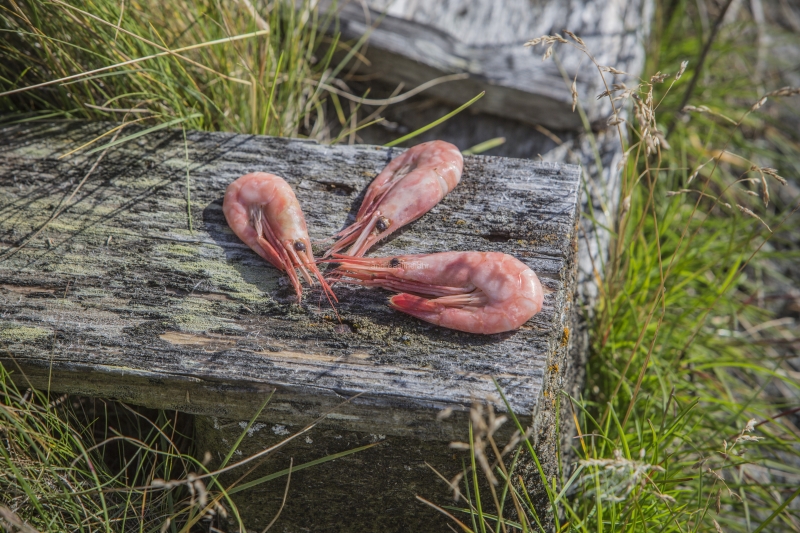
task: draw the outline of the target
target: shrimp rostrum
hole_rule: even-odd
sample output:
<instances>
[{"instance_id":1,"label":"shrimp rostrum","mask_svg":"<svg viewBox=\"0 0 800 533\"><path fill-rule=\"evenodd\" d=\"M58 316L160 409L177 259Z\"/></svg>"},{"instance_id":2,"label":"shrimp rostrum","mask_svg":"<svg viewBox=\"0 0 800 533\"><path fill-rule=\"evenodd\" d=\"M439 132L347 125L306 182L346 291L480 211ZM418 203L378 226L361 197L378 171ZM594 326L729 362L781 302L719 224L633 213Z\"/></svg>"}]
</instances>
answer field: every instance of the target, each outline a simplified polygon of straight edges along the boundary
<instances>
[{"instance_id":1,"label":"shrimp rostrum","mask_svg":"<svg viewBox=\"0 0 800 533\"><path fill-rule=\"evenodd\" d=\"M341 281L372 287L379 287L398 293L388 300L391 307L425 321L444 327L472 333L491 334L515 330L541 310L543 303L543 289L538 277L528 266L511 256L496 252L445 252L432 254L376 258L356 258L336 254L331 261L341 264L334 272Z\"/></svg>"},{"instance_id":2,"label":"shrimp rostrum","mask_svg":"<svg viewBox=\"0 0 800 533\"><path fill-rule=\"evenodd\" d=\"M318 280L329 298L337 301L330 287L318 269L313 256L305 220L297 198L288 183L282 177L262 172L256 172L242 176L228 186L223 201L223 212L230 227L239 238L260 256L277 268L288 274L299 302L302 296L302 290L297 272L298 269L310 286L314 284L311 274Z\"/></svg>"},{"instance_id":3,"label":"shrimp rostrum","mask_svg":"<svg viewBox=\"0 0 800 533\"><path fill-rule=\"evenodd\" d=\"M391 161L369 186L354 223L337 234L339 240L325 253L325 257L335 253L351 256L361 257L376 243L401 227L424 215L440 201L460 182L463 166L463 157L457 147L449 143L437 140L420 144L409 149Z\"/></svg>"}]
</instances>

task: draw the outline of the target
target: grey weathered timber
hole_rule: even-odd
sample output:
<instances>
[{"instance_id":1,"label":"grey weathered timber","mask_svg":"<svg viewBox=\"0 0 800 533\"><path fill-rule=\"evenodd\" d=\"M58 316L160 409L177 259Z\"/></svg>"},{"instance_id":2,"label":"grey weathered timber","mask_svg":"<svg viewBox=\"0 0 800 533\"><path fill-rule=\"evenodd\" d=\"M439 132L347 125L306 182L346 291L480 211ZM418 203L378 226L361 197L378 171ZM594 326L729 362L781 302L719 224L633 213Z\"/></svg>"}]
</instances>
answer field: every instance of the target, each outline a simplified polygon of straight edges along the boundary
<instances>
[{"instance_id":1,"label":"grey weathered timber","mask_svg":"<svg viewBox=\"0 0 800 533\"><path fill-rule=\"evenodd\" d=\"M608 76L608 83L635 83L644 63L644 38L648 33L652 7L651 0L572 0L563 2L548 0L453 0L445 2L418 0L367 0L368 10L362 1L345 0L337 2L343 37L353 39L369 34L368 46L364 53L369 63L361 66L362 71L390 83L404 83L407 87L416 86L440 76L459 73L469 74L468 80L441 84L427 90L426 94L456 105L462 104L484 89L488 92L474 107L479 111L560 130L579 130L583 127L579 115L573 113L569 86L577 74L578 90L591 123L603 123L612 112L607 99L597 101L594 97L605 89L595 67L581 51L562 44L556 50L558 60L541 61L545 47L524 48L523 44L530 39L571 30L583 40L600 65L614 67L631 75ZM559 64L569 81L565 82ZM323 0L323 7L332 4Z\"/></svg>"},{"instance_id":2,"label":"grey weathered timber","mask_svg":"<svg viewBox=\"0 0 800 533\"><path fill-rule=\"evenodd\" d=\"M572 369L568 356L574 319L578 210L580 194L579 168L569 165L492 157L466 157L462 182L440 205L372 252L372 256L459 250L494 250L512 254L533 267L548 290L543 311L516 332L483 337L439 328L388 309L384 292L337 285L339 321L318 290L308 290L299 306L285 276L261 260L230 232L220 210L225 186L246 171L267 170L287 178L305 210L311 238L321 249L354 215L366 186L398 151L370 146L325 147L310 141L227 134L189 133L187 149L180 132L161 132L112 148L63 213L15 255L0 262L0 361L34 386L198 414L199 447L219 451L274 390L273 397L244 446L245 451L262 448L330 412L315 431L271 459L268 467L286 468L290 453L296 464L374 440L386 443L292 478L319 488L288 504L281 519L286 528L340 531L370 529L343 522L342 509L360 508L349 517L385 530L422 530L442 517L413 499L418 494L442 502L447 489L423 463L427 460L449 477L461 470L461 463L446 446L450 440L465 440L470 401L496 395L494 377L525 424L531 425L547 475L555 473L556 399ZM0 130L0 255L41 227L87 173L99 154L59 157L107 130L109 125L59 124L7 126ZM255 528L266 524L265 510L277 509L283 487L238 496L262 503L251 510ZM187 167L191 194L191 231L187 211ZM437 421L437 413L452 407L454 415ZM327 484L319 475L334 476Z\"/></svg>"}]
</instances>

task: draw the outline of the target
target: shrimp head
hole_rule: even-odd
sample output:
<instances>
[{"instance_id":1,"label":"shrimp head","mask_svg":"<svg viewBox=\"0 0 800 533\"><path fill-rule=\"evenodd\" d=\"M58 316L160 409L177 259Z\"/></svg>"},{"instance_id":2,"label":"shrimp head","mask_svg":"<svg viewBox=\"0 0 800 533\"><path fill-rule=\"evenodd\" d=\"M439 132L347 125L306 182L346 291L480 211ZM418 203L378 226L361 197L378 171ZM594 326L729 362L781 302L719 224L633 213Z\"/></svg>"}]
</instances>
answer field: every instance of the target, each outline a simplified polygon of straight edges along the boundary
<instances>
[{"instance_id":1,"label":"shrimp head","mask_svg":"<svg viewBox=\"0 0 800 533\"><path fill-rule=\"evenodd\" d=\"M343 281L370 287L379 287L398 293L389 300L391 307L433 324L470 333L491 334L515 330L541 310L543 303L543 291L539 279L530 268L512 256L496 252L446 252L442 253L378 258L358 258L335 254L333 261L341 264L333 273Z\"/></svg>"},{"instance_id":2,"label":"shrimp head","mask_svg":"<svg viewBox=\"0 0 800 533\"><path fill-rule=\"evenodd\" d=\"M276 268L287 273L295 290L299 302L303 294L297 273L298 268L309 285L314 285L310 272L315 276L330 300L338 301L317 267L313 256L305 220L297 198L288 183L282 177L262 172L256 172L242 176L228 186L223 201L223 212L231 229L247 245Z\"/></svg>"}]
</instances>

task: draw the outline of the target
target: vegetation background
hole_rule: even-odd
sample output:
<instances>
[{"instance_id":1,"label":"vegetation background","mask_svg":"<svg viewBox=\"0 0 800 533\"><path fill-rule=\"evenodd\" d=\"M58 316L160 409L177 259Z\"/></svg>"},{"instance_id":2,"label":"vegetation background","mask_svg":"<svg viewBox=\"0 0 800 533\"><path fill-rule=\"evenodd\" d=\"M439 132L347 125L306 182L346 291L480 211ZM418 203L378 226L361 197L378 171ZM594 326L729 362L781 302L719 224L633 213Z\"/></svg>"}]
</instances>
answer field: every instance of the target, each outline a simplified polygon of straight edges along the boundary
<instances>
[{"instance_id":1,"label":"vegetation background","mask_svg":"<svg viewBox=\"0 0 800 533\"><path fill-rule=\"evenodd\" d=\"M800 26L800 7L787 0L659 0L648 50L647 76L638 87L619 87L606 96L630 112L617 127L626 153L623 194L593 333L592 350L583 397L571 398L579 431L574 468L559 479L545 482L555 511L550 518L537 515L524 489L505 476L513 461L534 450L524 439L497 463L482 468L477 462L456 483L463 497L457 502L433 502L464 531L539 531L551 518L559 531L747 531L800 531L800 363L797 321L800 317L798 210L800 163L800 97ZM295 9L285 3L128 0L39 1L7 0L0 4L0 121L82 119L143 124L152 131L166 127L308 137L330 143L358 141L358 131L378 121L385 106L361 106L339 94L350 92L362 43L343 43L336 37L335 20L306 3ZM6 368L0 371L0 528L15 531L179 531L223 529L238 521L235 505L191 447L191 422L177 413L149 411L115 403L16 389ZM475 410L470 447L491 450L490 412ZM494 494L479 494L479 477L488 475L500 481ZM125 132L110 125L108 137L96 139L94 148ZM558 46L582 46L572 37Z\"/></svg>"}]
</instances>

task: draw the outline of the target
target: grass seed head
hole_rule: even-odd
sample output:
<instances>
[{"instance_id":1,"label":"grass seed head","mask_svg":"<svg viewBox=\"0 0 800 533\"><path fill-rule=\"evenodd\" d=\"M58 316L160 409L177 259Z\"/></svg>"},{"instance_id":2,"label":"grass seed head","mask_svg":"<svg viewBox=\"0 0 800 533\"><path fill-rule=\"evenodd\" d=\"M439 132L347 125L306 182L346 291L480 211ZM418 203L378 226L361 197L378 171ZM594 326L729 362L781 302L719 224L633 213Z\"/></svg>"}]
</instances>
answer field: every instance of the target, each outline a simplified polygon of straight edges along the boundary
<instances>
[{"instance_id":1,"label":"grass seed head","mask_svg":"<svg viewBox=\"0 0 800 533\"><path fill-rule=\"evenodd\" d=\"M599 69L602 72L608 72L615 75L627 75L627 72L614 68L616 67L606 66L600 66Z\"/></svg>"},{"instance_id":2,"label":"grass seed head","mask_svg":"<svg viewBox=\"0 0 800 533\"><path fill-rule=\"evenodd\" d=\"M623 200L621 203L621 215L624 215L630 211L631 203L631 196L627 195Z\"/></svg>"},{"instance_id":3,"label":"grass seed head","mask_svg":"<svg viewBox=\"0 0 800 533\"><path fill-rule=\"evenodd\" d=\"M650 80L650 84L657 84L662 83L668 76L669 78L669 74L659 72L652 76L651 76Z\"/></svg>"},{"instance_id":4,"label":"grass seed head","mask_svg":"<svg viewBox=\"0 0 800 533\"><path fill-rule=\"evenodd\" d=\"M666 503L676 503L676 499L673 497L669 495L659 492L655 492L654 495L658 498Z\"/></svg>"},{"instance_id":5,"label":"grass seed head","mask_svg":"<svg viewBox=\"0 0 800 533\"><path fill-rule=\"evenodd\" d=\"M777 169L772 168L768 167L763 167L758 169L765 174L770 176L774 178L778 181L783 185L787 185L787 180L779 175L777 173Z\"/></svg>"},{"instance_id":6,"label":"grass seed head","mask_svg":"<svg viewBox=\"0 0 800 533\"><path fill-rule=\"evenodd\" d=\"M607 125L610 126L615 126L625 122L625 119L620 116L616 114L613 114L607 121Z\"/></svg>"},{"instance_id":7,"label":"grass seed head","mask_svg":"<svg viewBox=\"0 0 800 533\"><path fill-rule=\"evenodd\" d=\"M754 218L758 220L766 227L768 231L772 232L772 231L768 224L755 213L751 210L737 203L736 205L740 212L749 217Z\"/></svg>"},{"instance_id":8,"label":"grass seed head","mask_svg":"<svg viewBox=\"0 0 800 533\"><path fill-rule=\"evenodd\" d=\"M460 483L464 476L464 472L460 472L450 480L449 484L453 493L454 501L458 502L462 495L460 489Z\"/></svg>"},{"instance_id":9,"label":"grass seed head","mask_svg":"<svg viewBox=\"0 0 800 533\"><path fill-rule=\"evenodd\" d=\"M768 98L765 96L760 99L751 107L750 112L753 112L757 110L761 107L766 103Z\"/></svg>"},{"instance_id":10,"label":"grass seed head","mask_svg":"<svg viewBox=\"0 0 800 533\"><path fill-rule=\"evenodd\" d=\"M577 36L572 32L566 29L561 30L574 40L580 45L584 47L585 47L585 44L583 40Z\"/></svg>"},{"instance_id":11,"label":"grass seed head","mask_svg":"<svg viewBox=\"0 0 800 533\"><path fill-rule=\"evenodd\" d=\"M451 406L440 411L436 416L437 421L441 421L446 419L450 417L453 413L453 408L452 410Z\"/></svg>"},{"instance_id":12,"label":"grass seed head","mask_svg":"<svg viewBox=\"0 0 800 533\"><path fill-rule=\"evenodd\" d=\"M785 97L792 96L800 94L800 88L795 88L787 86L777 90L775 90L766 94L765 97Z\"/></svg>"},{"instance_id":13,"label":"grass seed head","mask_svg":"<svg viewBox=\"0 0 800 533\"><path fill-rule=\"evenodd\" d=\"M679 80L685 71L688 65L688 60L684 60L681 64L680 68L678 72L675 77L675 81Z\"/></svg>"},{"instance_id":14,"label":"grass seed head","mask_svg":"<svg viewBox=\"0 0 800 533\"><path fill-rule=\"evenodd\" d=\"M572 112L574 112L576 108L578 101L578 95L576 83L577 79L577 76L573 81L573 82L570 88L572 97Z\"/></svg>"}]
</instances>

